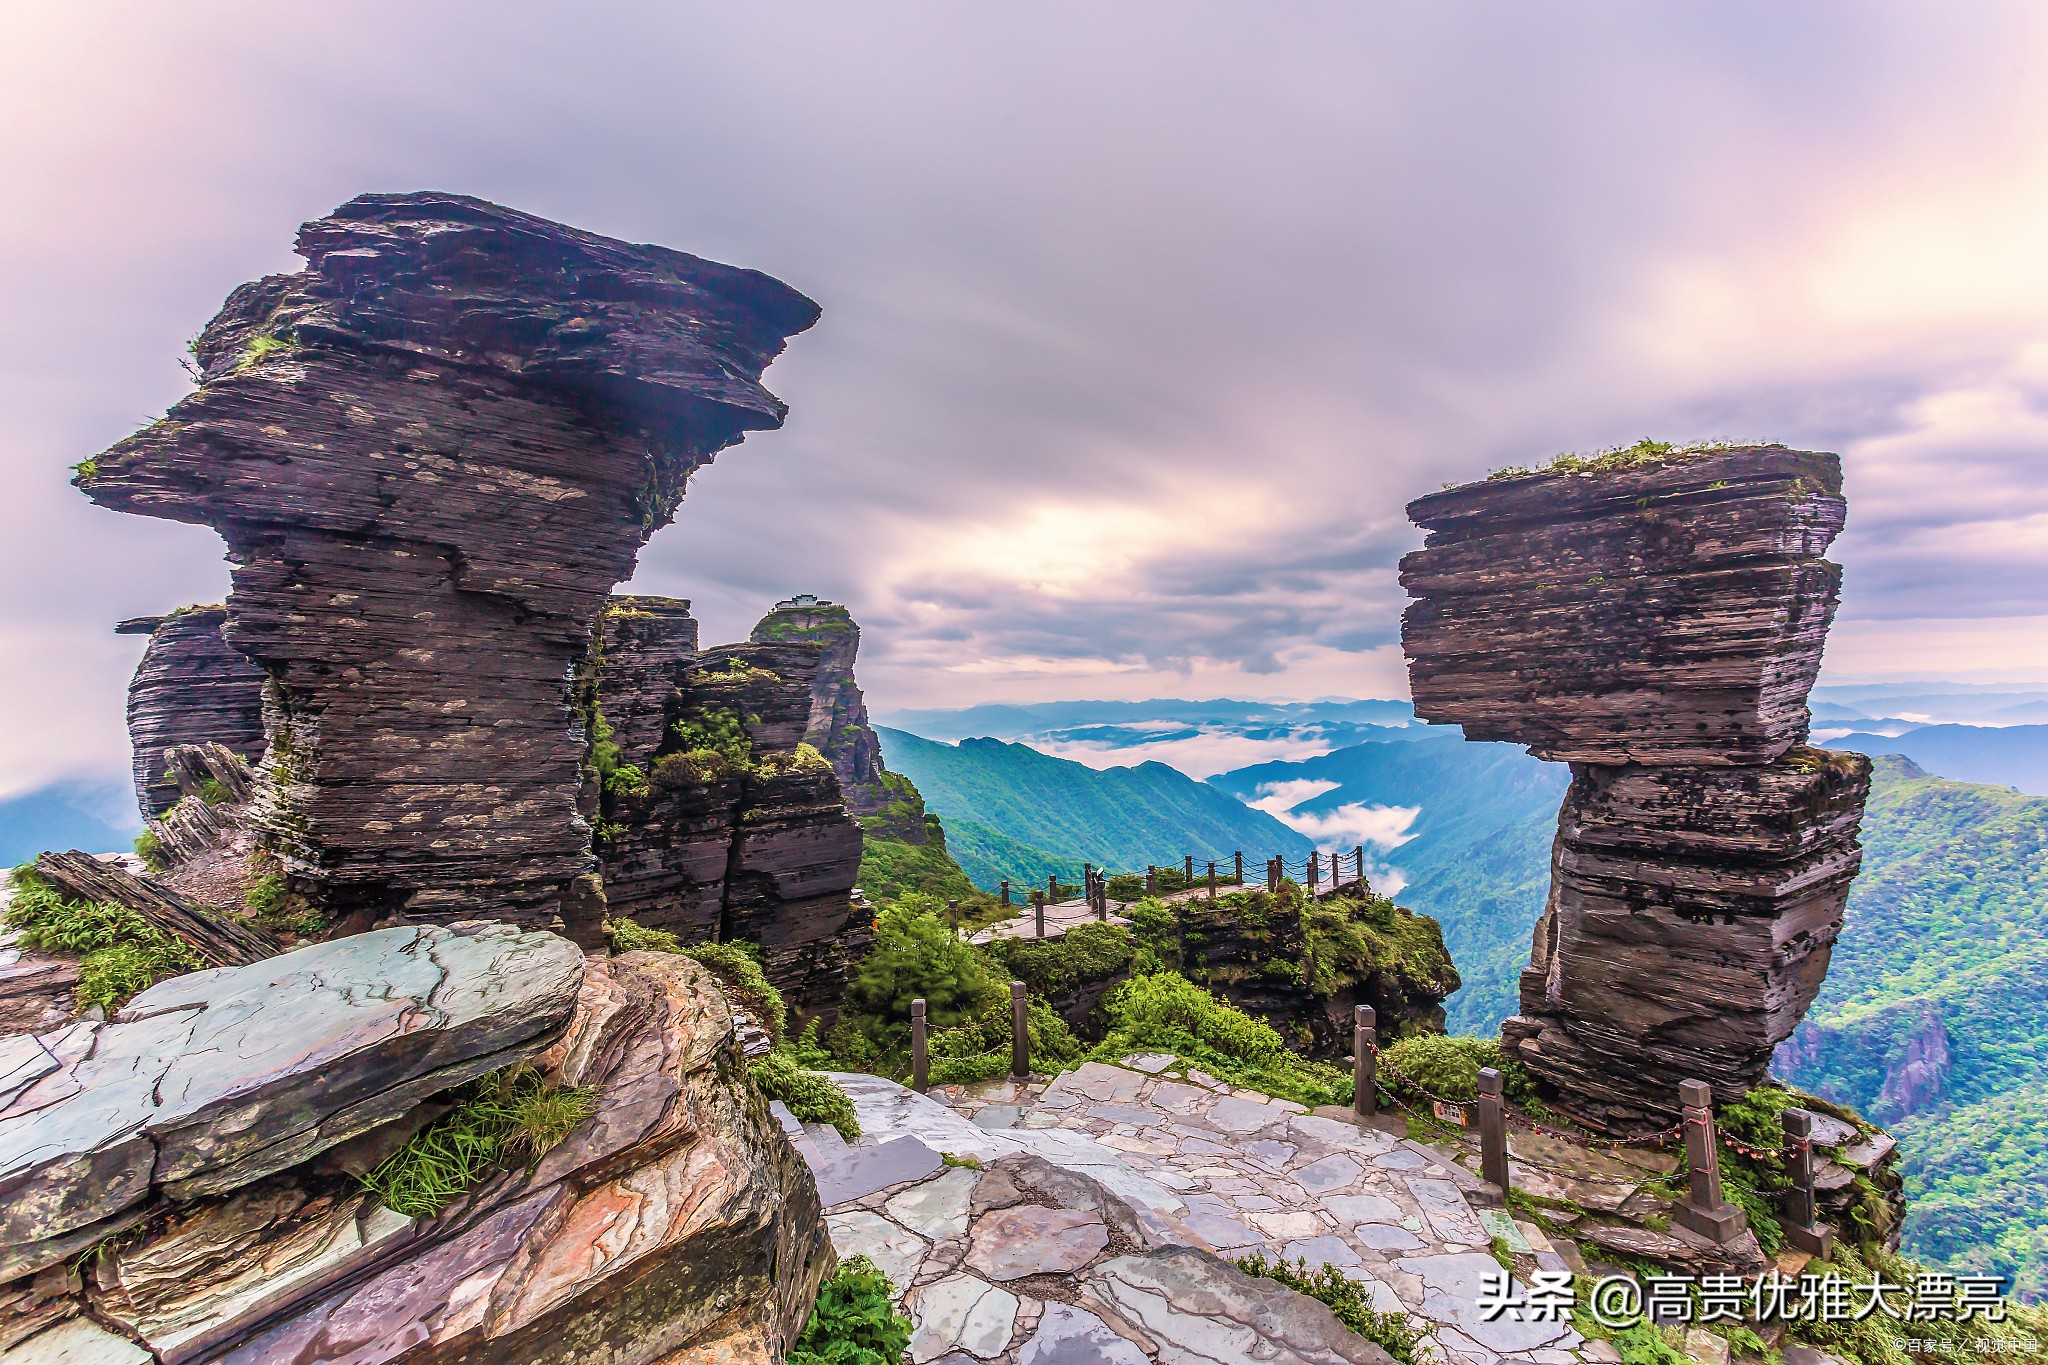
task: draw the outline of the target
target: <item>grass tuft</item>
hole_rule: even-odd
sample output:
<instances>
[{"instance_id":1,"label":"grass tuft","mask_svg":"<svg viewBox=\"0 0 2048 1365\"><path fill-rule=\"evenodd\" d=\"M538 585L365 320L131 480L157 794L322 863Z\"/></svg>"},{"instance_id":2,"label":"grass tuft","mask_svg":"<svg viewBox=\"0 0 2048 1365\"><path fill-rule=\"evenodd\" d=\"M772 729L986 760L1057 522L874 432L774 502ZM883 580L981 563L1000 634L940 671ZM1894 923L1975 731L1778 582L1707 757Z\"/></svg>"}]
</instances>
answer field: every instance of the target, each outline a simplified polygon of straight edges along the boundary
<instances>
[{"instance_id":1,"label":"grass tuft","mask_svg":"<svg viewBox=\"0 0 2048 1365\"><path fill-rule=\"evenodd\" d=\"M842 1262L835 1274L821 1283L814 1307L802 1335L788 1354L789 1365L900 1365L914 1328L911 1322L897 1313L893 1305L894 1290L889 1280L865 1255L855 1255Z\"/></svg>"},{"instance_id":2,"label":"grass tuft","mask_svg":"<svg viewBox=\"0 0 2048 1365\"><path fill-rule=\"evenodd\" d=\"M751 1062L749 1069L753 1081L768 1098L782 1101L800 1121L831 1124L848 1143L856 1140L862 1132L851 1099L842 1088L823 1074L803 1069L787 1049L779 1049Z\"/></svg>"},{"instance_id":3,"label":"grass tuft","mask_svg":"<svg viewBox=\"0 0 2048 1365\"><path fill-rule=\"evenodd\" d=\"M1419 1336L1400 1312L1376 1312L1370 1305L1369 1287L1348 1277L1333 1266L1326 1265L1311 1270L1304 1259L1290 1263L1280 1258L1270 1262L1260 1252L1235 1260L1236 1267L1247 1274L1276 1281L1325 1304L1344 1325L1359 1336L1380 1346L1397 1361L1415 1365Z\"/></svg>"},{"instance_id":4,"label":"grass tuft","mask_svg":"<svg viewBox=\"0 0 2048 1365\"><path fill-rule=\"evenodd\" d=\"M159 981L201 968L204 964L190 946L153 927L133 911L116 903L90 903L67 899L26 864L11 873L12 898L0 922L19 933L22 946L79 956L81 977L75 996L79 1008L98 1007L111 1012L136 994Z\"/></svg>"},{"instance_id":5,"label":"grass tuft","mask_svg":"<svg viewBox=\"0 0 2048 1365\"><path fill-rule=\"evenodd\" d=\"M517 1161L534 1162L561 1142L595 1111L596 1091L553 1084L534 1068L522 1065L495 1072L470 1084L454 1109L427 1127L361 1179L363 1184L387 1207L407 1217L428 1218L481 1181L488 1173Z\"/></svg>"}]
</instances>

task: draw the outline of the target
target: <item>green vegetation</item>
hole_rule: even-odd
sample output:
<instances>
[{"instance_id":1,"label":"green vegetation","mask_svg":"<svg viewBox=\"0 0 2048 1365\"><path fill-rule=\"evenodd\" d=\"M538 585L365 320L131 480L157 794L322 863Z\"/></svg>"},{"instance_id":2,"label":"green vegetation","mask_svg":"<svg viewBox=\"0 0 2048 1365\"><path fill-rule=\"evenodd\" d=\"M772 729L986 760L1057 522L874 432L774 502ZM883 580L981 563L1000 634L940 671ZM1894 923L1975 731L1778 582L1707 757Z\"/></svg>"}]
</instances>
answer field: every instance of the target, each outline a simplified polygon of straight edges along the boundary
<instances>
[{"instance_id":1,"label":"green vegetation","mask_svg":"<svg viewBox=\"0 0 2048 1365\"><path fill-rule=\"evenodd\" d=\"M237 364L237 370L246 369L275 353L292 349L293 343L286 339L268 335L258 335L250 339L245 345Z\"/></svg>"},{"instance_id":2,"label":"green vegetation","mask_svg":"<svg viewBox=\"0 0 2048 1365\"><path fill-rule=\"evenodd\" d=\"M892 1285L867 1257L856 1254L841 1263L836 1273L821 1284L810 1319L789 1355L789 1365L899 1365L912 1335L913 1323L894 1312Z\"/></svg>"},{"instance_id":3,"label":"green vegetation","mask_svg":"<svg viewBox=\"0 0 2048 1365\"><path fill-rule=\"evenodd\" d=\"M1370 891L1360 895L1345 895L1302 907L1302 927L1308 944L1312 986L1324 992L1377 975L1416 995L1449 995L1460 984L1438 924ZM1283 882L1278 902L1283 906L1301 905L1300 891L1290 882ZM1264 897L1265 893L1255 892L1243 895Z\"/></svg>"},{"instance_id":4,"label":"green vegetation","mask_svg":"<svg viewBox=\"0 0 2048 1365\"><path fill-rule=\"evenodd\" d=\"M685 946L670 932L643 927L630 919L609 919L604 928L612 949L617 952L648 951L676 953L693 959L714 977L728 998L754 1018L777 1046L783 1041L787 1020L786 1004L778 989L768 981L754 945L740 942L709 942Z\"/></svg>"},{"instance_id":5,"label":"green vegetation","mask_svg":"<svg viewBox=\"0 0 2048 1365\"><path fill-rule=\"evenodd\" d=\"M1405 1365L1416 1365L1416 1352L1420 1338L1401 1312L1380 1313L1372 1309L1367 1286L1346 1276L1335 1267L1326 1265L1311 1270L1303 1258L1290 1263L1281 1258L1268 1262L1263 1254L1256 1253L1236 1260L1236 1267L1250 1275L1271 1279L1325 1304L1348 1329L1383 1348L1388 1354Z\"/></svg>"},{"instance_id":6,"label":"green vegetation","mask_svg":"<svg viewBox=\"0 0 2048 1365\"><path fill-rule=\"evenodd\" d=\"M1556 456L1543 465L1533 467L1511 466L1492 471L1488 481L1544 473L1602 475L1650 465L1676 462L1760 443L1723 440L1700 441L1681 444L1644 438L1632 444L1590 452L1568 452Z\"/></svg>"},{"instance_id":7,"label":"green vegetation","mask_svg":"<svg viewBox=\"0 0 2048 1365\"><path fill-rule=\"evenodd\" d=\"M88 458L70 466L74 474L73 483L79 485L88 484L96 478L99 471L99 463L97 458Z\"/></svg>"},{"instance_id":8,"label":"green vegetation","mask_svg":"<svg viewBox=\"0 0 2048 1365\"><path fill-rule=\"evenodd\" d=\"M1903 1234L1905 1252L1953 1271L2010 1275L2021 1299L2048 1299L2048 932L2039 909L2048 902L2048 801L2005 788L1935 779L1903 759L1879 757L1863 825L1864 860L1826 983L1792 1047L1788 1081L1869 1114L1898 1138L1910 1204ZM1914 1057L1922 1059L1923 1089L1909 1111L1894 1080ZM1945 1070L1935 1094L1924 1091Z\"/></svg>"},{"instance_id":9,"label":"green vegetation","mask_svg":"<svg viewBox=\"0 0 2048 1365\"><path fill-rule=\"evenodd\" d=\"M158 872L166 870L168 866L168 856L161 842L152 830L146 828L134 838L134 850L150 870Z\"/></svg>"},{"instance_id":10,"label":"green vegetation","mask_svg":"<svg viewBox=\"0 0 2048 1365\"><path fill-rule=\"evenodd\" d=\"M232 794L225 784L217 779L209 777L200 782L196 791L197 796L208 806L217 806L230 803L233 799Z\"/></svg>"},{"instance_id":11,"label":"green vegetation","mask_svg":"<svg viewBox=\"0 0 2048 1365\"><path fill-rule=\"evenodd\" d=\"M1173 971L1132 977L1103 1002L1111 1028L1090 1056L1111 1062L1137 1051L1166 1051L1227 1081L1305 1105L1349 1103L1352 1091L1349 1071L1305 1059L1289 1050L1273 1027L1219 1000Z\"/></svg>"},{"instance_id":12,"label":"green vegetation","mask_svg":"<svg viewBox=\"0 0 2048 1365\"><path fill-rule=\"evenodd\" d=\"M79 1008L98 1007L111 1013L136 994L159 981L201 968L205 964L188 945L154 928L133 911L114 903L90 903L67 899L33 870L33 865L23 865L11 873L12 897L0 922L19 933L21 946L79 956L81 977L75 995Z\"/></svg>"},{"instance_id":13,"label":"green vegetation","mask_svg":"<svg viewBox=\"0 0 2048 1365\"><path fill-rule=\"evenodd\" d=\"M244 890L244 904L252 919L265 928L306 939L315 937L329 926L326 917L302 899L291 894L286 879L278 872L268 872L251 880Z\"/></svg>"},{"instance_id":14,"label":"green vegetation","mask_svg":"<svg viewBox=\"0 0 2048 1365\"><path fill-rule=\"evenodd\" d=\"M823 1074L802 1068L790 1051L778 1049L750 1063L749 1070L755 1085L769 1098L782 1101L796 1118L803 1121L830 1124L849 1142L859 1138L861 1130L850 1098L843 1089Z\"/></svg>"},{"instance_id":15,"label":"green vegetation","mask_svg":"<svg viewBox=\"0 0 2048 1365\"><path fill-rule=\"evenodd\" d=\"M1864 1321L1794 1322L1788 1327L1787 1340L1803 1342L1862 1365L1914 1365L1915 1358L1902 1351L1899 1338L1909 1336L1941 1343L1919 1358L1965 1358L2040 1360L2042 1347L2048 1346L2048 1310L2009 1306L2007 1322L1988 1322L1980 1315L1961 1321L1955 1313L1929 1321L1912 1321L1909 1331L1882 1313L1872 1313ZM1839 1272L1854 1286L1881 1280L1887 1284L1913 1286L1924 1267L1912 1260L1877 1247L1840 1243L1830 1260L1806 1265L1805 1273ZM1848 1301L1858 1303L1867 1295L1852 1287ZM1902 1297L1894 1292L1886 1297L1903 1309ZM1987 1349L1978 1342L1995 1343Z\"/></svg>"},{"instance_id":16,"label":"green vegetation","mask_svg":"<svg viewBox=\"0 0 2048 1365\"><path fill-rule=\"evenodd\" d=\"M1105 923L1086 923L1070 927L1062 937L1040 941L1031 939L1000 939L988 945L988 953L1012 979L1024 981L1031 994L1058 998L1082 986L1131 972L1138 951L1128 929Z\"/></svg>"},{"instance_id":17,"label":"green vegetation","mask_svg":"<svg viewBox=\"0 0 2048 1365\"><path fill-rule=\"evenodd\" d=\"M553 1084L532 1067L516 1066L479 1078L461 1091L454 1108L430 1124L360 1180L387 1208L410 1217L430 1217L482 1180L487 1173L518 1160L535 1161L562 1141L595 1111L596 1091Z\"/></svg>"},{"instance_id":18,"label":"green vegetation","mask_svg":"<svg viewBox=\"0 0 2048 1365\"><path fill-rule=\"evenodd\" d=\"M1379 1079L1391 1089L1415 1095L1420 1091L1452 1101L1476 1100L1479 1069L1490 1067L1502 1071L1504 1096L1508 1103L1522 1109L1542 1112L1532 1077L1518 1060L1504 1055L1497 1039L1458 1035L1421 1035L1402 1039L1384 1050Z\"/></svg>"}]
</instances>

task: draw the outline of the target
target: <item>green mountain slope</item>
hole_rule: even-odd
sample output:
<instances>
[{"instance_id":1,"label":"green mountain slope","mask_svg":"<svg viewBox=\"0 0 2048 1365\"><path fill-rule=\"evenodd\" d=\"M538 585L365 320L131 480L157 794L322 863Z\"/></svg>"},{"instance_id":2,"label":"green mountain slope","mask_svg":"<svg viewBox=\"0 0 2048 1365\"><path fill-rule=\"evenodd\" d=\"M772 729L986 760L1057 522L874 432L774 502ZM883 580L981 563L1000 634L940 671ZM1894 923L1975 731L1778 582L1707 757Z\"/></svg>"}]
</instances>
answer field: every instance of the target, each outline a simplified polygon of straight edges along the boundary
<instances>
[{"instance_id":1,"label":"green mountain slope","mask_svg":"<svg viewBox=\"0 0 2048 1365\"><path fill-rule=\"evenodd\" d=\"M1913 1202L1905 1232L1908 1250L1953 1268L2011 1274L2028 1297L2048 1295L2048 800L1997 787L1932 778L1906 759L1879 757L1864 825L1865 861L1823 991L1798 1034L1779 1054L1777 1070L1793 1082L1871 1113L1899 1137Z\"/></svg>"},{"instance_id":2,"label":"green mountain slope","mask_svg":"<svg viewBox=\"0 0 2048 1365\"><path fill-rule=\"evenodd\" d=\"M1252 810L1226 793L1157 762L1100 771L1017 744L970 738L954 746L889 728L877 728L889 767L912 778L928 806L944 818L952 852L974 883L986 889L1006 877L1020 886L1041 880L1050 871L1071 872L1082 862L1126 870L1179 861L1184 855L1222 858L1239 849L1254 868L1274 853L1305 857L1312 842L1264 812Z\"/></svg>"},{"instance_id":3,"label":"green mountain slope","mask_svg":"<svg viewBox=\"0 0 2048 1365\"><path fill-rule=\"evenodd\" d=\"M1527 961L1530 933L1547 894L1550 846L1569 774L1565 766L1532 759L1516 745L1464 742L1453 733L1410 741L1365 743L1306 760L1258 765L1217 776L1210 783L1249 801L1275 785L1304 780L1336 783L1335 788L1293 807L1290 814L1327 815L1346 805L1419 807L1405 842L1379 856L1407 878L1397 895L1402 904L1438 920L1465 986L1445 1004L1452 1031L1491 1034L1516 1008L1518 974Z\"/></svg>"}]
</instances>

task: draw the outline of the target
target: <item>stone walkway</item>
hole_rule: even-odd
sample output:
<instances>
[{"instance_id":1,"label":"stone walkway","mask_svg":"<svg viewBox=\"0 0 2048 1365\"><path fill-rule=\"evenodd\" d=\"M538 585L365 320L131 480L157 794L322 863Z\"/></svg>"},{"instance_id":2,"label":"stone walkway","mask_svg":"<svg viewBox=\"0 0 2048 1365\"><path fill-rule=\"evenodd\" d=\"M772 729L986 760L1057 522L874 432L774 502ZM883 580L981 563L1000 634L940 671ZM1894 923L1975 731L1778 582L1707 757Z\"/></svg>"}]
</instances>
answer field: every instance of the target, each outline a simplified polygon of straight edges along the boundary
<instances>
[{"instance_id":1,"label":"stone walkway","mask_svg":"<svg viewBox=\"0 0 2048 1365\"><path fill-rule=\"evenodd\" d=\"M1606 1343L1585 1341L1566 1324L1479 1320L1480 1278L1499 1269L1488 1244L1497 1235L1539 1269L1581 1269L1536 1228L1482 1202L1482 1184L1447 1152L1348 1121L1348 1111L1314 1112L1225 1084L1164 1055L1136 1055L1117 1067L1092 1062L1047 1084L1000 1081L918 1095L871 1076L837 1076L853 1097L866 1136L852 1148L813 1126L796 1137L818 1177L840 1254L866 1253L892 1275L917 1326L913 1363L981 1361L1036 1365L1379 1359L1376 1348L1347 1332L1330 1341L1315 1334L1328 1313L1269 1281L1247 1279L1213 1258L1260 1253L1335 1267L1366 1286L1376 1309L1406 1313L1443 1365L1569 1365L1618 1359ZM1017 1184L1069 1183L1037 1206L1028 1192L996 1208ZM1275 1289L1297 1341L1273 1337ZM987 1173L947 1164L942 1155L979 1161Z\"/></svg>"},{"instance_id":2,"label":"stone walkway","mask_svg":"<svg viewBox=\"0 0 2048 1365\"><path fill-rule=\"evenodd\" d=\"M1085 900L1079 898L1046 905L1045 913L1045 939L1062 938L1068 929L1078 924L1099 922L1093 910ZM976 944L985 944L997 938L1031 939L1037 937L1036 911L1027 904L1020 914L976 932L968 940ZM1128 927L1129 920L1111 911L1107 923Z\"/></svg>"}]
</instances>

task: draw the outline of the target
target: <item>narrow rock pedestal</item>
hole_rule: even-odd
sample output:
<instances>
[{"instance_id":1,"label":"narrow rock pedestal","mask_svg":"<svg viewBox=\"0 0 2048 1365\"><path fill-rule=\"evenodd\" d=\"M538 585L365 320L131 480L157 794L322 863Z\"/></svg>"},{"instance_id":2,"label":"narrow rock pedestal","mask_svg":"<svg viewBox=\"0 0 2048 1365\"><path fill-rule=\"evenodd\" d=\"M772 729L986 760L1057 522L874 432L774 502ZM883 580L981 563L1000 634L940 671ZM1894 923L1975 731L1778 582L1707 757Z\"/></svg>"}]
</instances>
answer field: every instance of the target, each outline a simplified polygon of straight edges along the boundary
<instances>
[{"instance_id":1,"label":"narrow rock pedestal","mask_svg":"<svg viewBox=\"0 0 2048 1365\"><path fill-rule=\"evenodd\" d=\"M1566 1112L1606 1130L1646 1131L1675 1119L1678 1082L1699 1077L1729 1101L1766 1079L1771 1050L1792 1032L1819 989L1861 854L1856 837L1869 778L1867 759L1804 748L1809 692L1838 595L1840 569L1820 558L1845 518L1837 456L1766 446L1699 452L1659 452L1462 486L1412 502L1408 513L1429 532L1424 548L1404 558L1401 579L1414 598L1402 624L1418 715L1463 725L1468 738L1522 742L1538 757L1571 762L1573 776L1554 843L1551 890L1521 982L1521 1013L1504 1024L1502 1036Z\"/></svg>"}]
</instances>

